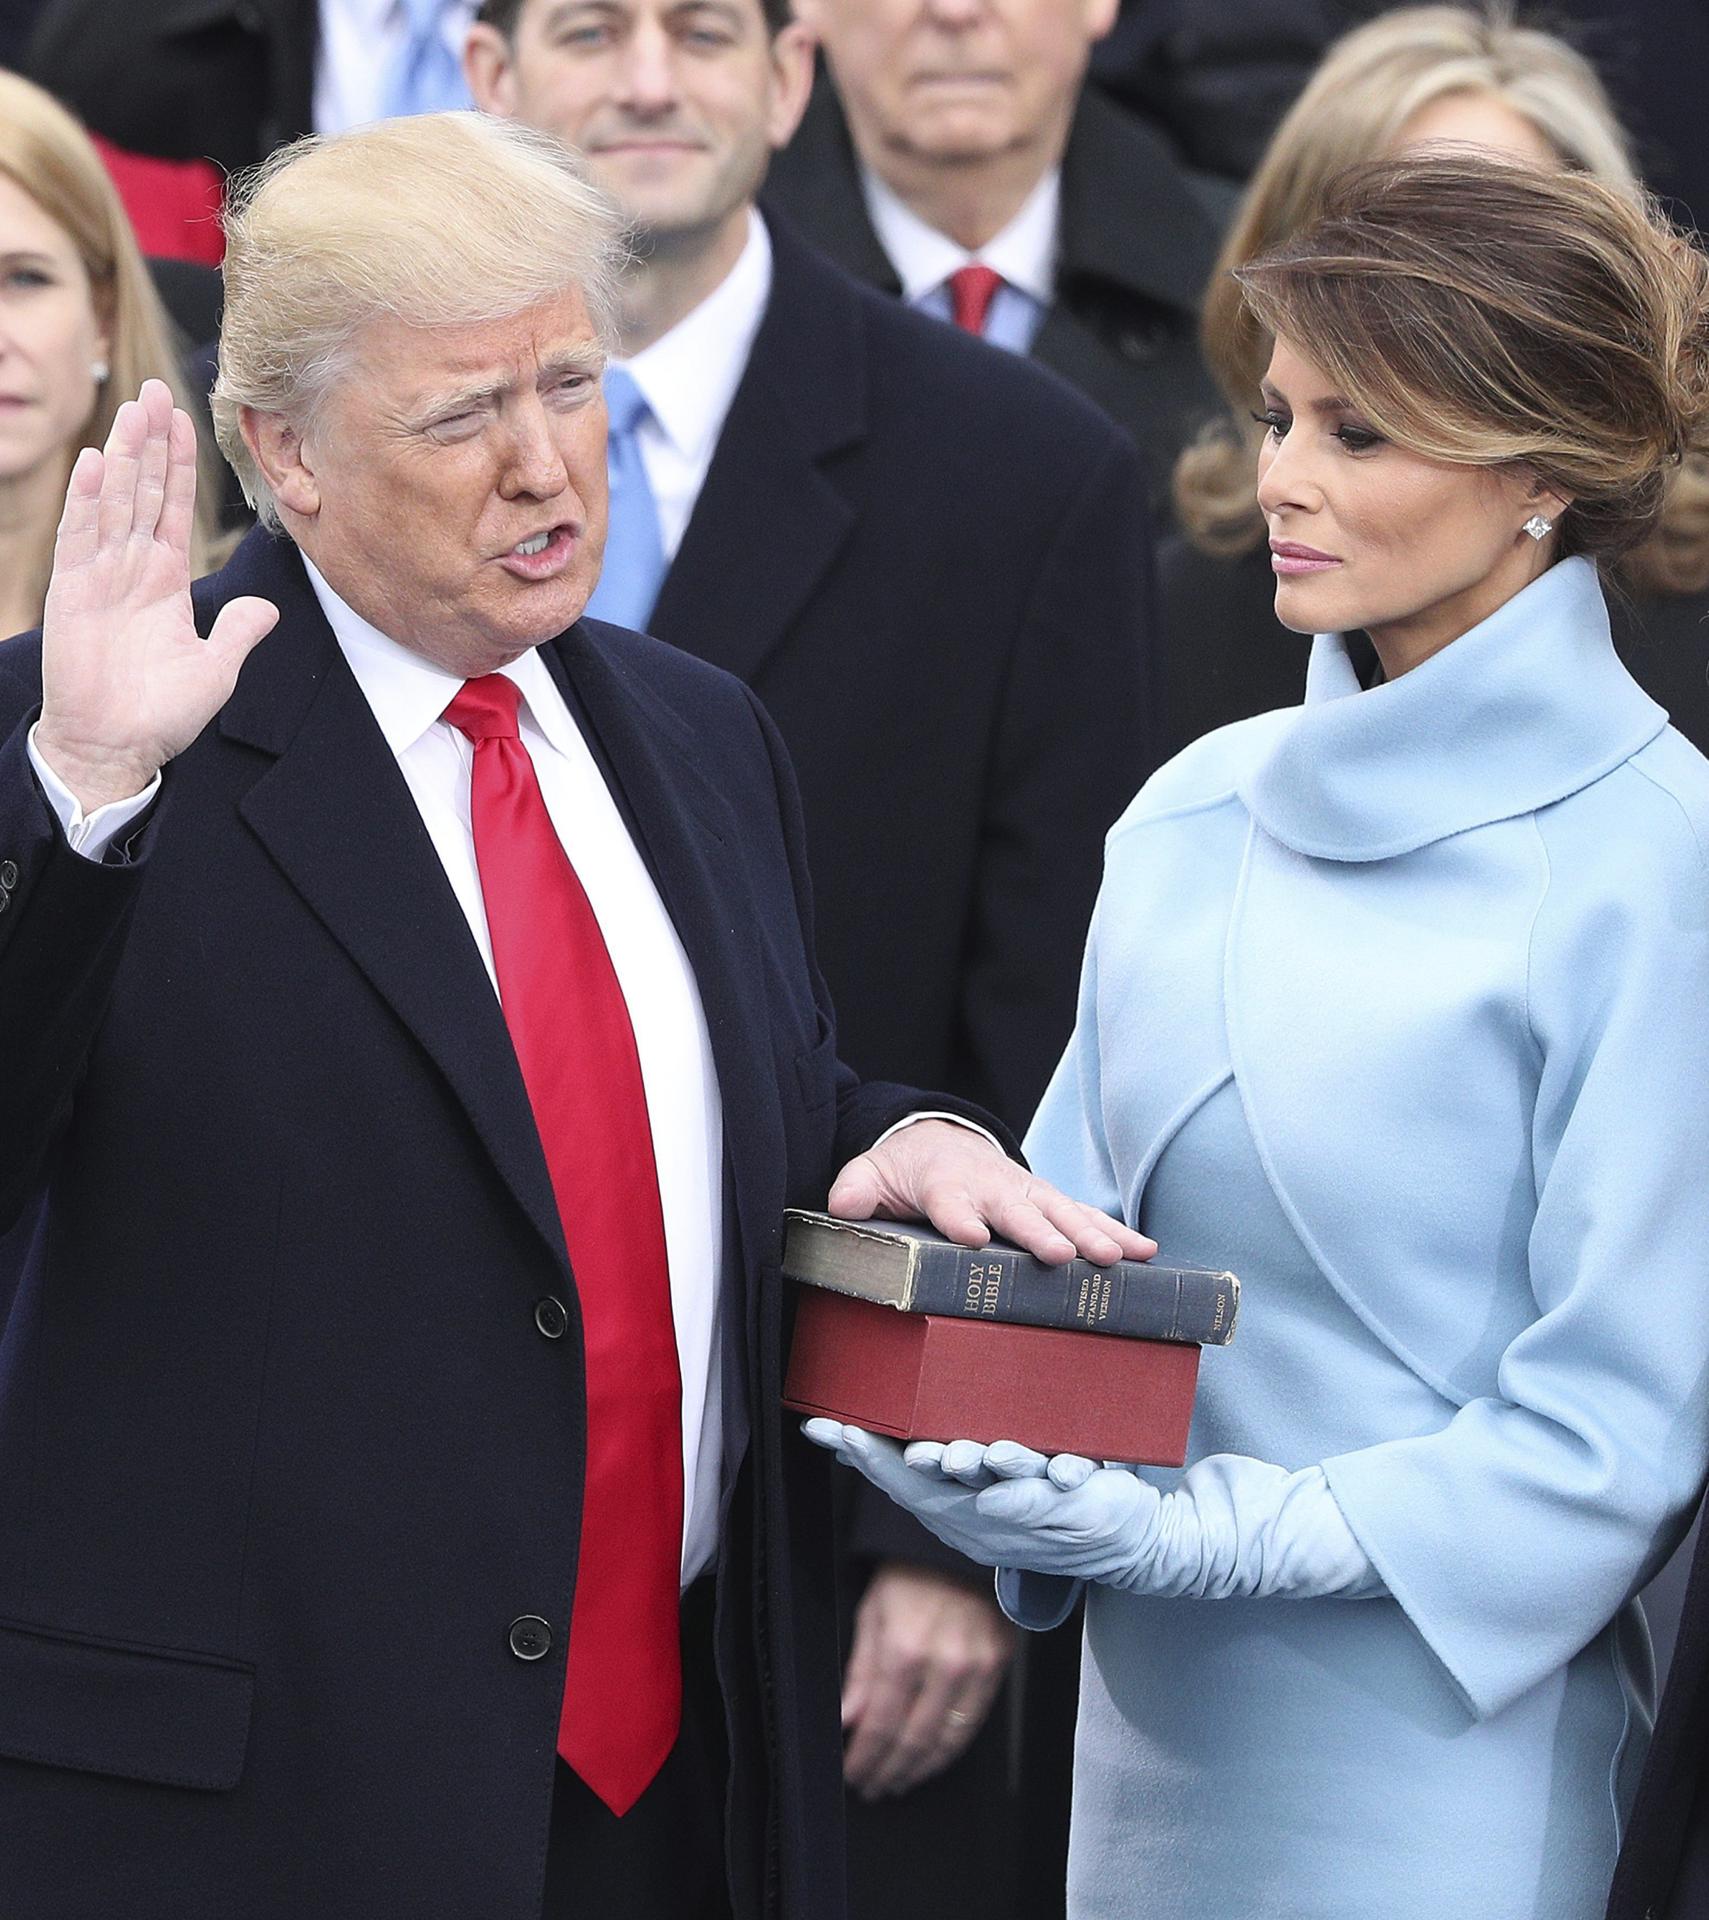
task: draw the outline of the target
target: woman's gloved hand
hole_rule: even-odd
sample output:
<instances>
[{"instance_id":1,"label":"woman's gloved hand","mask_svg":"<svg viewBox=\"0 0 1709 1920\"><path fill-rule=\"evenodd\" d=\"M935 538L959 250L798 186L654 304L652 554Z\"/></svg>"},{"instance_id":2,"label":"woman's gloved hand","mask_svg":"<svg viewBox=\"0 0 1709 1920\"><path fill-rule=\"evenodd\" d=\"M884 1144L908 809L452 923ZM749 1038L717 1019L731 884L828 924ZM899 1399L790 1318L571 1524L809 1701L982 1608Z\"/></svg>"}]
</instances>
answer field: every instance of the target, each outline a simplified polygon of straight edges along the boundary
<instances>
[{"instance_id":1,"label":"woman's gloved hand","mask_svg":"<svg viewBox=\"0 0 1709 1920\"><path fill-rule=\"evenodd\" d=\"M816 1418L804 1423L807 1438L836 1452L953 1548L980 1563L1100 1582L1126 1591L1160 1596L1227 1597L1373 1597L1387 1591L1342 1517L1320 1466L1293 1471L1234 1455L1211 1456L1195 1465L1167 1495L1126 1467L1101 1467L1077 1454L1046 1457L1009 1441L899 1444L837 1421Z\"/></svg>"}]
</instances>

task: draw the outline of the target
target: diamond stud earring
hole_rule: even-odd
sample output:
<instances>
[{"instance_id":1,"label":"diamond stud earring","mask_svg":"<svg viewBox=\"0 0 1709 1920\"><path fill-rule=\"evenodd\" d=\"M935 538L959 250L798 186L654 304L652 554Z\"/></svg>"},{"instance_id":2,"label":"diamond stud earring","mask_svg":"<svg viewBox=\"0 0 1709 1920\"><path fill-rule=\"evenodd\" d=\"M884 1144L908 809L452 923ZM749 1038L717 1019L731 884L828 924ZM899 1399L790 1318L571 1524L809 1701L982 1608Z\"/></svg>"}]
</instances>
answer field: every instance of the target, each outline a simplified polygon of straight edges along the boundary
<instances>
[{"instance_id":1,"label":"diamond stud earring","mask_svg":"<svg viewBox=\"0 0 1709 1920\"><path fill-rule=\"evenodd\" d=\"M1523 524L1522 531L1539 543L1553 530L1553 522L1540 513L1535 513Z\"/></svg>"},{"instance_id":2,"label":"diamond stud earring","mask_svg":"<svg viewBox=\"0 0 1709 1920\"><path fill-rule=\"evenodd\" d=\"M98 386L106 383L110 376L110 365L105 359L97 358L91 364L91 377Z\"/></svg>"}]
</instances>

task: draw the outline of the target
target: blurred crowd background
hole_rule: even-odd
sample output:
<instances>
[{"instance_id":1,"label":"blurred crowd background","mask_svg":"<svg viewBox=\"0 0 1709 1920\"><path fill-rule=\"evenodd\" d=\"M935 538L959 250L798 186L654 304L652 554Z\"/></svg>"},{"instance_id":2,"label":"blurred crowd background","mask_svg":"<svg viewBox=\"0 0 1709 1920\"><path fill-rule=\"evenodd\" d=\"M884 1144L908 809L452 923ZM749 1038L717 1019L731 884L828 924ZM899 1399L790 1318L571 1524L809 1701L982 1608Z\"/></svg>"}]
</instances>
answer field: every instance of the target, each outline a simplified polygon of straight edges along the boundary
<instances>
[{"instance_id":1,"label":"blurred crowd background","mask_svg":"<svg viewBox=\"0 0 1709 1920\"><path fill-rule=\"evenodd\" d=\"M1354 0L824 0L614 0L610 0L4 0L0 13L0 596L0 632L37 624L68 463L151 374L203 416L217 371L224 182L290 140L395 113L472 106L520 118L579 147L634 222L637 256L608 385L615 522L596 611L719 661L752 682L782 727L803 784L826 974L840 1009L842 1051L861 1072L965 1093L1023 1128L1067 1035L1103 831L1153 766L1210 728L1299 699L1308 640L1278 627L1252 474L1266 345L1242 310L1231 270L1311 219L1337 168L1436 140L1473 144L1658 195L1680 224L1709 222L1709 13L1700 0L1568 0L1545 9L1374 6ZM1075 1680L1072 1628L1018 1652L981 1576L851 1491L843 1518L852 1883L857 1920L1060 1913ZM1629 666L1696 746L1709 751L1709 473L1687 464L1658 533L1614 584L1615 627ZM242 492L205 439L199 561L213 567L247 520ZM1665 1668L1679 1573L1653 1588L1651 1614Z\"/></svg>"}]
</instances>

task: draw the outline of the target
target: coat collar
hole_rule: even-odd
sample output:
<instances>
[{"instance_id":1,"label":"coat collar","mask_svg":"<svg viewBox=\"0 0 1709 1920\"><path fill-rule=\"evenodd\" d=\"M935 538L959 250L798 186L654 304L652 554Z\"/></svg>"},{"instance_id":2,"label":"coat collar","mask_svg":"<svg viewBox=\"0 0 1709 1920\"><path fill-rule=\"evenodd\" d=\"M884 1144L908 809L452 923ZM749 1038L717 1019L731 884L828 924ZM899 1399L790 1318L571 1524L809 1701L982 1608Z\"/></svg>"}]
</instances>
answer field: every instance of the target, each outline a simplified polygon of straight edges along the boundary
<instances>
[{"instance_id":1,"label":"coat collar","mask_svg":"<svg viewBox=\"0 0 1709 1920\"><path fill-rule=\"evenodd\" d=\"M1667 716L1634 682L1613 651L1607 611L1593 563L1576 556L1558 563L1475 628L1398 680L1360 693L1342 635L1319 635L1313 644L1304 706L1241 784L1241 798L1265 832L1302 855L1345 861L1391 858L1472 828L1534 811L1577 791L1622 763L1663 730Z\"/></svg>"}]
</instances>

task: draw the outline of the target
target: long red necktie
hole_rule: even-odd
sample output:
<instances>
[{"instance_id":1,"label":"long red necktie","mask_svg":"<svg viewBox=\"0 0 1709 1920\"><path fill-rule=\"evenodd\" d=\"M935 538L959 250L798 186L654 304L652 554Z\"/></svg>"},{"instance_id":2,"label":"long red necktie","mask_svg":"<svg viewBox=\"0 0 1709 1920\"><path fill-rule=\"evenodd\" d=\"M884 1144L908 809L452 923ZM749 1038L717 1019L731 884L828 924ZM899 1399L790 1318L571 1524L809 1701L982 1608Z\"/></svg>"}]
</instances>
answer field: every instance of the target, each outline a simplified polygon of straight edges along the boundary
<instances>
[{"instance_id":1,"label":"long red necktie","mask_svg":"<svg viewBox=\"0 0 1709 1920\"><path fill-rule=\"evenodd\" d=\"M469 680L444 715L473 741L472 812L474 842L502 1004L542 1143L574 1274L584 1333L587 1417L585 1494L557 1751L616 1814L626 1813L657 1772L678 1736L681 1700L679 1599L683 1506L680 1379L661 1206L645 1093L629 1014L597 920L546 810L534 767L518 733L519 688L502 675Z\"/></svg>"},{"instance_id":2,"label":"long red necktie","mask_svg":"<svg viewBox=\"0 0 1709 1920\"><path fill-rule=\"evenodd\" d=\"M979 263L973 263L956 270L948 279L954 323L962 329L977 335L983 334L995 295L1004 282L994 269Z\"/></svg>"}]
</instances>

